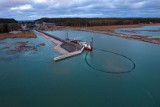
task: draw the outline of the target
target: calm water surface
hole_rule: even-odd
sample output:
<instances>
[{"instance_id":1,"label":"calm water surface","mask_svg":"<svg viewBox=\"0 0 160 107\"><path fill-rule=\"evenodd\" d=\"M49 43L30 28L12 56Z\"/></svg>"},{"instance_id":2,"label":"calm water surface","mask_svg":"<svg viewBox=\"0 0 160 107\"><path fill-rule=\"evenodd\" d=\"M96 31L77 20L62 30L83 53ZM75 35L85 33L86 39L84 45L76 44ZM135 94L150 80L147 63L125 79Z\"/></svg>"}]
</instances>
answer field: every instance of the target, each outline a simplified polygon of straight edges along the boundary
<instances>
[{"instance_id":1,"label":"calm water surface","mask_svg":"<svg viewBox=\"0 0 160 107\"><path fill-rule=\"evenodd\" d=\"M69 37L86 41L89 41L92 36L94 37L94 46L96 49L91 52L84 52L83 54L78 56L74 57L58 62L54 62L53 58L58 55L53 49L54 44L48 41L42 37L37 33L38 38L34 39L8 39L0 41L0 59L1 57L0 66L0 107L108 107L160 107L160 87L159 83L160 79L160 47L159 45L143 42L133 40L129 40L117 37L106 35L101 34L77 31L69 30ZM10 54L9 52L15 45L9 46L12 48L1 49L9 45L18 41L28 41L29 45L37 46L37 44L43 43L47 44L45 46L37 47L37 50L22 51L22 52L14 54ZM49 33L62 38L65 38L66 31L47 31ZM122 56L124 56L131 59L135 64L135 69L130 72L126 72L133 67L133 63L129 60ZM86 59L90 65L97 69L94 69L87 65ZM5 58L9 58L11 60L5 60ZM119 73L124 71L125 73ZM88 53L87 57L85 56ZM100 51L105 50L107 51Z\"/></svg>"},{"instance_id":2,"label":"calm water surface","mask_svg":"<svg viewBox=\"0 0 160 107\"><path fill-rule=\"evenodd\" d=\"M160 30L160 26L159 25L157 26L146 26L139 28L123 28L117 29L115 30L119 33L128 34L137 34L143 36L159 37L158 38L160 37L160 32L156 32L148 31L146 30ZM133 32L132 31L132 29L134 31L135 29L135 32ZM131 32L124 31L127 30Z\"/></svg>"}]
</instances>

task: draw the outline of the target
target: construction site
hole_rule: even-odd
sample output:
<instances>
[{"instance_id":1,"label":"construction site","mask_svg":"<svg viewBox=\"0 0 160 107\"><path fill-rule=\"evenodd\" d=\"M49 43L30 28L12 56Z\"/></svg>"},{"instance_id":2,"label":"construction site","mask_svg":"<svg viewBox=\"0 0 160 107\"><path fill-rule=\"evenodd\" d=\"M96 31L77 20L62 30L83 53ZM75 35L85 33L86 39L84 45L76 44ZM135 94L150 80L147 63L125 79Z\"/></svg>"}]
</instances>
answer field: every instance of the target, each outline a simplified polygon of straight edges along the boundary
<instances>
[{"instance_id":1,"label":"construction site","mask_svg":"<svg viewBox=\"0 0 160 107\"><path fill-rule=\"evenodd\" d=\"M80 40L70 39L69 40L68 34L67 32L66 38L65 40L55 36L47 33L43 31L37 30L35 31L39 33L43 36L43 37L52 42L57 45L54 48L54 50L60 54L60 56L54 58L54 61L58 61L61 60L74 56L81 54L84 50L91 51L92 51L93 47L93 38L90 39L92 40L88 43Z\"/></svg>"}]
</instances>

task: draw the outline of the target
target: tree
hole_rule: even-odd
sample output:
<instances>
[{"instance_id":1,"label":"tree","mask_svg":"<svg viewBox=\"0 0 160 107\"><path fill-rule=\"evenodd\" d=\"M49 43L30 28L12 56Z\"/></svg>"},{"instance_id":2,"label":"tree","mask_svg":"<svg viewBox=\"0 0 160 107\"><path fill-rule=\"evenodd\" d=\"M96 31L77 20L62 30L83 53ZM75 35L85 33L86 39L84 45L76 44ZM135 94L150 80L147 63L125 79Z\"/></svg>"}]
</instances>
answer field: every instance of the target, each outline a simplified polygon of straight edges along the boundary
<instances>
[{"instance_id":1,"label":"tree","mask_svg":"<svg viewBox=\"0 0 160 107\"><path fill-rule=\"evenodd\" d=\"M4 29L4 28L3 24L0 24L0 33L3 33Z\"/></svg>"}]
</instances>

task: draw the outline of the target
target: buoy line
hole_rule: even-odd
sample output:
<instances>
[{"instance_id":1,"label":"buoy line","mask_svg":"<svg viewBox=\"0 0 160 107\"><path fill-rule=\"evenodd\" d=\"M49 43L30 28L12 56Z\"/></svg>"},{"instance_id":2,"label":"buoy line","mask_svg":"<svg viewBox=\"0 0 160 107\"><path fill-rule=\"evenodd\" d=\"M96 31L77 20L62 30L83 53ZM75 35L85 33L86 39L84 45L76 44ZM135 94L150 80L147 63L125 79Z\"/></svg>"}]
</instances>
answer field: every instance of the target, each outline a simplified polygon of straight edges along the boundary
<instances>
[{"instance_id":1,"label":"buoy line","mask_svg":"<svg viewBox=\"0 0 160 107\"><path fill-rule=\"evenodd\" d=\"M107 50L103 50L95 48L94 49L94 50L98 50L99 51L111 53L116 55L119 56L123 57L131 62L133 66L132 68L126 71L117 72L107 71L99 69L90 64L87 59L89 52L85 55L85 61L88 66L93 69L97 71L104 72L104 73L117 74L129 73L133 71L136 67L136 65L134 61L130 58L124 55L114 52Z\"/></svg>"}]
</instances>

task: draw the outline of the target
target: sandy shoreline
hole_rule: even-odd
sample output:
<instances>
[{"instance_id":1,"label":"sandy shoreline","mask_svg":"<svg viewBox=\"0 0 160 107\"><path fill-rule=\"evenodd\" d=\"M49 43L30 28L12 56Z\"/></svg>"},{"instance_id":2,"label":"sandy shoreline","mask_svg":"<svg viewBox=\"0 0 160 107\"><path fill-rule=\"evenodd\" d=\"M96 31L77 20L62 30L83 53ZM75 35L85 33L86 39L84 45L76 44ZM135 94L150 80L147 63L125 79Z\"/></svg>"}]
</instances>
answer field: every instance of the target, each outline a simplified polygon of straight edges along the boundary
<instances>
[{"instance_id":1,"label":"sandy shoreline","mask_svg":"<svg viewBox=\"0 0 160 107\"><path fill-rule=\"evenodd\" d=\"M126 36L126 34L118 33L114 30L120 28L135 28L147 26L159 26L160 24L160 23L155 23L157 24L144 24L128 25L124 25L108 26L101 26L85 27L78 27L72 28L74 27L66 28L67 29L71 29L80 31L84 31L98 33L110 35L115 36L121 37L123 38L137 40L147 42L156 44L160 44L160 38L153 37L149 36L143 36L135 34L136 35L131 35L127 34Z\"/></svg>"},{"instance_id":2,"label":"sandy shoreline","mask_svg":"<svg viewBox=\"0 0 160 107\"><path fill-rule=\"evenodd\" d=\"M160 24L160 23L157 23L153 24L140 24L126 25L119 25L105 26L100 26L86 27L87 28L106 28L108 30L122 28L137 28L147 26L159 26Z\"/></svg>"},{"instance_id":3,"label":"sandy shoreline","mask_svg":"<svg viewBox=\"0 0 160 107\"><path fill-rule=\"evenodd\" d=\"M49 30L64 30L71 29L84 30L82 29L91 30L105 31L109 31L120 28L137 28L147 26L160 26L160 23L154 23L156 24L151 23L153 24L140 24L126 25L118 25L104 26L99 26L85 27L77 27L63 26L56 26L51 28L47 28L45 29L46 31Z\"/></svg>"},{"instance_id":4,"label":"sandy shoreline","mask_svg":"<svg viewBox=\"0 0 160 107\"><path fill-rule=\"evenodd\" d=\"M119 25L105 26L100 26L86 27L73 27L75 28L71 27L65 27L68 28L74 29L77 30L75 29L79 30L94 31L104 31L109 33L112 32L110 33L115 33L115 30L113 29L124 28L138 28L146 26L159 26L160 24L160 23L155 23L157 24L141 24L127 25Z\"/></svg>"},{"instance_id":5,"label":"sandy shoreline","mask_svg":"<svg viewBox=\"0 0 160 107\"><path fill-rule=\"evenodd\" d=\"M85 27L76 27L60 26L53 27L50 29L44 29L47 30L70 30L70 29L74 30L83 31L99 33L104 34L115 36L121 37L123 38L137 40L147 42L158 44L160 44L160 38L153 37L149 36L143 36L135 34L136 35L129 35L128 33L128 35L120 33L118 33L114 30L120 28L134 28L148 26L156 26L160 25L160 23L155 23L157 24L143 24L127 25L121 25L105 26L101 26ZM16 34L10 33L1 33L0 36L0 40L6 39L9 38L36 38L36 34L35 36L32 32L21 32ZM51 42L55 42L54 43L59 45L57 45L58 47L63 43L58 43L60 42L54 40L54 41ZM51 38L47 38L49 37L44 36L46 39L51 40ZM60 52L63 53L63 54L68 52ZM58 49L55 46L56 50ZM159 32L158 30L155 32ZM154 32L156 31L151 31Z\"/></svg>"}]
</instances>

